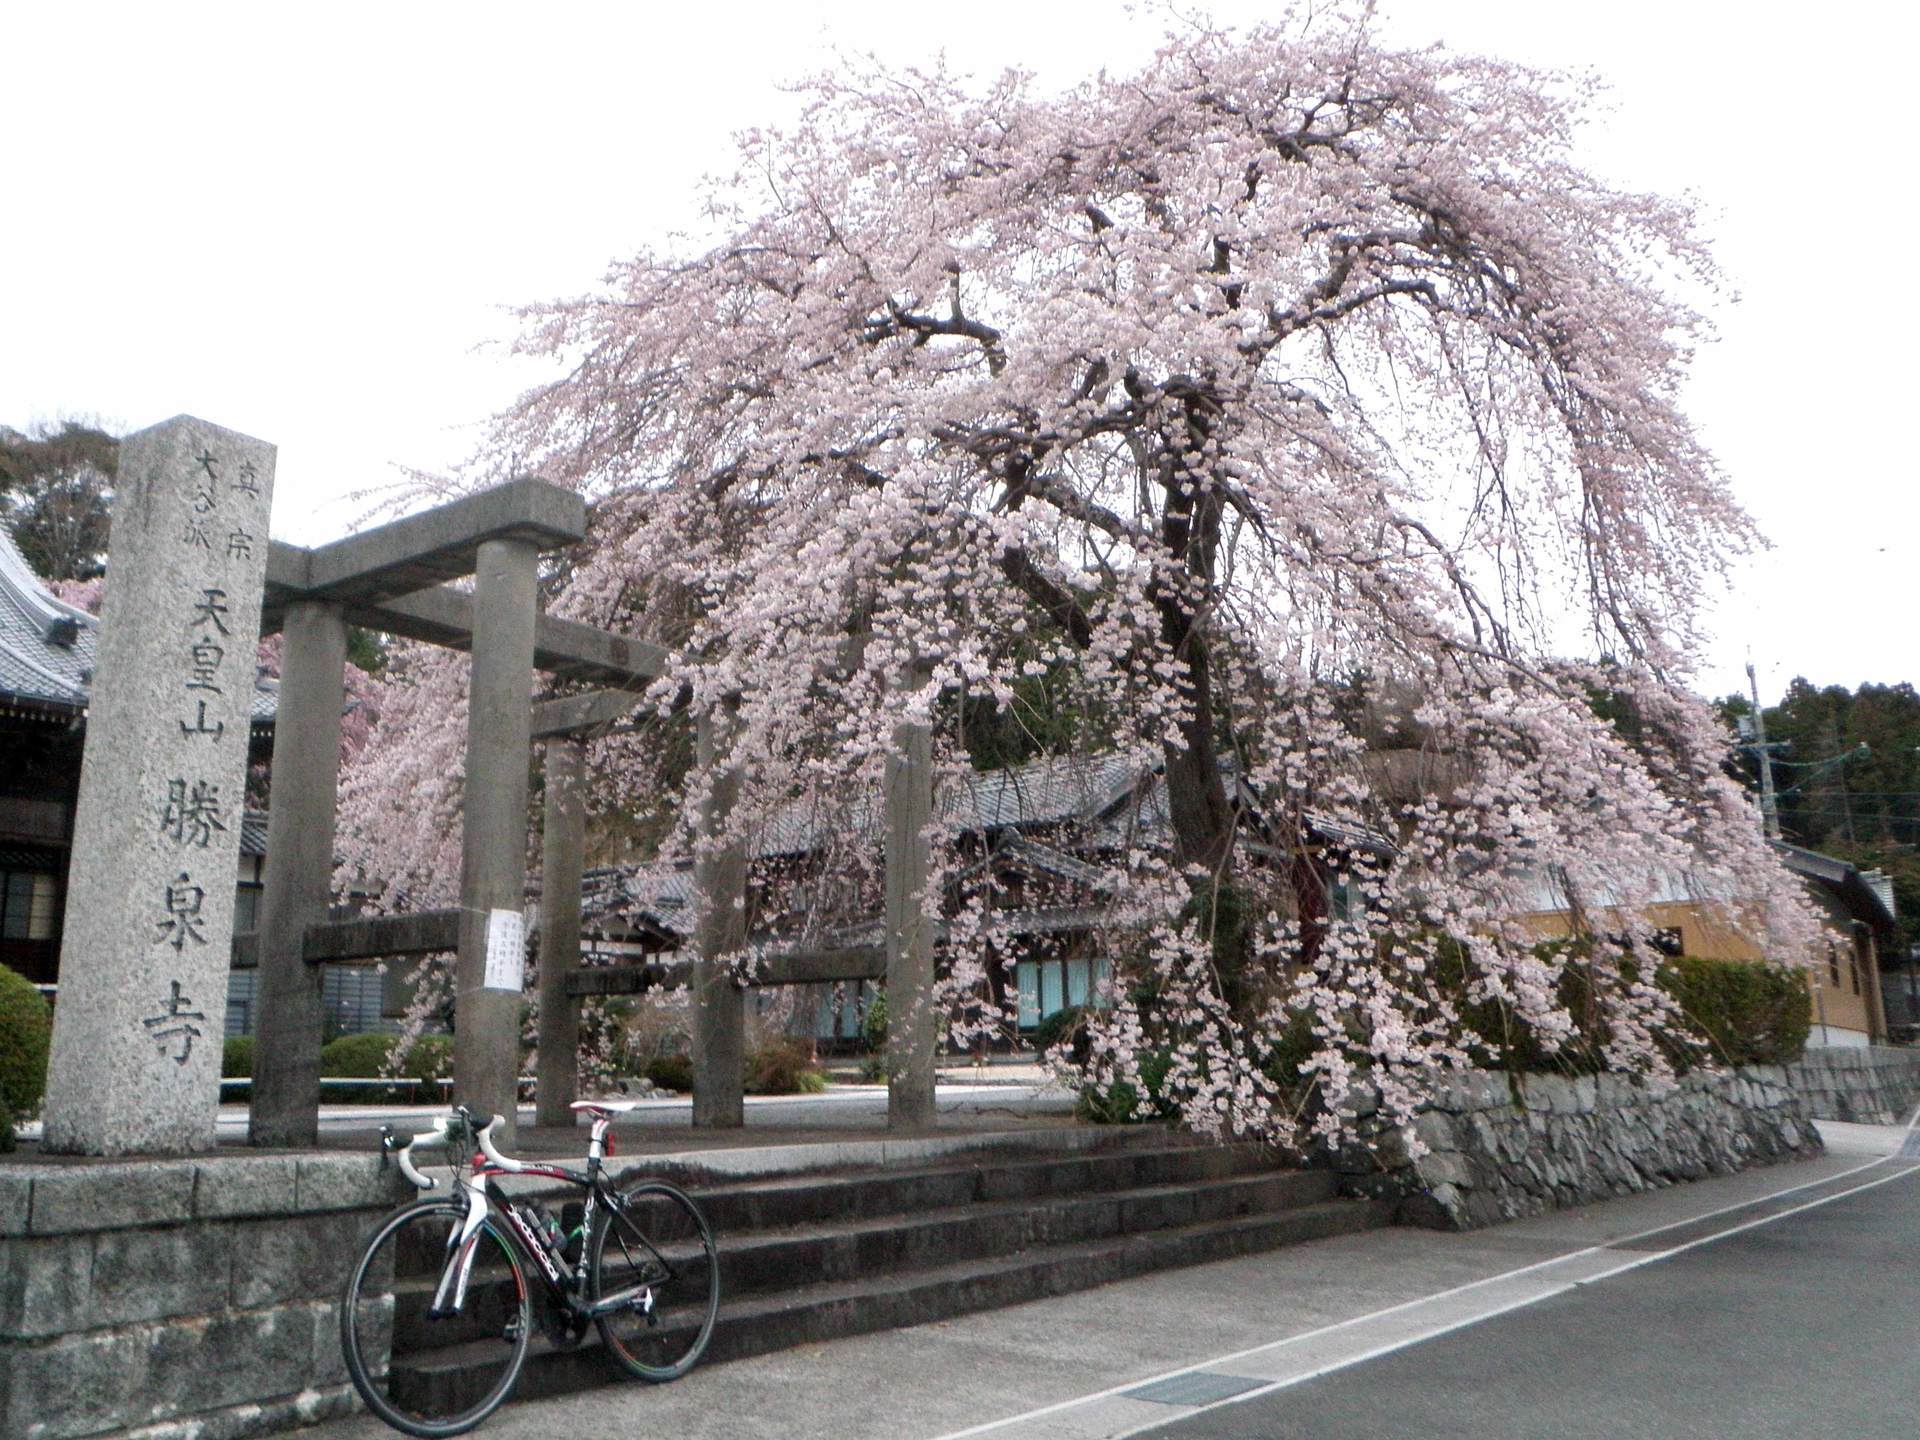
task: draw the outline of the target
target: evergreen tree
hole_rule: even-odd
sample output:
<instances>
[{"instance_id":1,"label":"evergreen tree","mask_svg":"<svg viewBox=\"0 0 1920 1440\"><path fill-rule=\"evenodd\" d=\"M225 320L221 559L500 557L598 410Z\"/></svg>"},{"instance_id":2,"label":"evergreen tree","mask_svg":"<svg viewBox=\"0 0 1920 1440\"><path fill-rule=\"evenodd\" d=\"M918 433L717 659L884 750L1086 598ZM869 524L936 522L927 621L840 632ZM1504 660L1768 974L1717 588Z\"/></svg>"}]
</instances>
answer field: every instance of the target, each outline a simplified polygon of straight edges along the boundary
<instances>
[{"instance_id":1,"label":"evergreen tree","mask_svg":"<svg viewBox=\"0 0 1920 1440\"><path fill-rule=\"evenodd\" d=\"M113 477L120 440L95 423L77 419L67 419L27 434L0 426L0 512L27 561L47 581L92 579L102 573L106 559Z\"/></svg>"}]
</instances>

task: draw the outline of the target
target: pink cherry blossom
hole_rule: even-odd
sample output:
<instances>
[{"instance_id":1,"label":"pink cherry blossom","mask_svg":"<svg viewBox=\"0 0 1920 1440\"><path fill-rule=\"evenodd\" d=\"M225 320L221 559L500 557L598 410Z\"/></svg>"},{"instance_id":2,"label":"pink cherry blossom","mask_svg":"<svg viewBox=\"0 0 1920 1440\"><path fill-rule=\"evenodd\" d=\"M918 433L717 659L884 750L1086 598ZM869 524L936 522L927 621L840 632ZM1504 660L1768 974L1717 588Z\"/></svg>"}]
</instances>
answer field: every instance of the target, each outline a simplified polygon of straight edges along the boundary
<instances>
[{"instance_id":1,"label":"pink cherry blossom","mask_svg":"<svg viewBox=\"0 0 1920 1440\"><path fill-rule=\"evenodd\" d=\"M1459 1006L1495 999L1548 1051L1576 1035L1560 986L1567 964L1590 966L1606 1065L1661 1078L1684 1022L1655 984L1641 902L1678 892L1740 924L1784 964L1802 960L1814 927L1723 766L1728 741L1691 691L1698 603L1758 539L1678 403L1718 275L1686 202L1610 189L1573 159L1593 82L1445 51L1386 49L1350 5L1238 34L1189 25L1142 70L1043 95L1018 71L977 87L945 72L858 62L806 81L797 124L742 134L737 169L713 182L707 240L622 261L596 293L527 308L520 349L555 362L555 378L500 421L487 462L581 488L595 503L591 541L552 582L556 612L669 643L679 660L651 697L657 733L595 746L597 806L662 816L668 852L690 854L700 775L678 784L672 707L737 703L738 835L757 845L804 807L813 853L758 874L749 932L814 938L877 911L879 772L903 718L932 722L947 797L967 766L952 696L1012 701L1021 680L1051 674L1082 704L1100 746L1165 775L1165 830L1091 854L1110 877L1102 940L1118 977L1091 1040L1088 1079L1139 1084L1149 1059L1189 1125L1293 1140L1346 1133L1359 1086L1404 1121L1438 1075L1502 1058L1465 1033ZM408 904L446 903L457 882L464 660L425 654L398 663L345 794L346 867ZM964 815L943 803L934 823L955 1038L1009 1027L987 980L1011 961ZM1590 932L1591 950L1540 954L1525 914L1567 910ZM1305 1023L1310 1100L1276 1083L1279 1041ZM1207 897L1229 881L1249 922L1245 947L1231 951ZM1313 891L1335 867L1356 899L1336 916ZM1439 983L1453 954L1469 967L1464 990ZM1378 842L1329 851L1327 828Z\"/></svg>"}]
</instances>

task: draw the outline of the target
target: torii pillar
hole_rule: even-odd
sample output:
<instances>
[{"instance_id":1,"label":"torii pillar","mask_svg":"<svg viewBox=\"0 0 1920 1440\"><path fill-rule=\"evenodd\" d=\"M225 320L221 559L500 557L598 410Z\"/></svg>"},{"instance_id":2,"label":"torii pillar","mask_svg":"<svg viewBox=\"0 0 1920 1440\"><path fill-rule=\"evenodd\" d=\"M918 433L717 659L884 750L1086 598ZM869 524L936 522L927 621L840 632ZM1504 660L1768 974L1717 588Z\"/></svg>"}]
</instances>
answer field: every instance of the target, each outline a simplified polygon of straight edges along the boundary
<instances>
[{"instance_id":1,"label":"torii pillar","mask_svg":"<svg viewBox=\"0 0 1920 1440\"><path fill-rule=\"evenodd\" d=\"M324 969L303 958L307 927L326 920L331 892L347 627L338 606L301 600L286 609L260 926L255 1063L249 1118L249 1143L256 1146L311 1146L317 1142Z\"/></svg>"},{"instance_id":2,"label":"torii pillar","mask_svg":"<svg viewBox=\"0 0 1920 1440\"><path fill-rule=\"evenodd\" d=\"M571 736L553 736L545 744L542 890L540 905L538 1055L535 1122L542 1126L567 1126L576 1122L569 1106L576 1097L578 1081L579 998L569 993L568 978L579 968L581 945L581 884L585 851L584 744Z\"/></svg>"},{"instance_id":3,"label":"torii pillar","mask_svg":"<svg viewBox=\"0 0 1920 1440\"><path fill-rule=\"evenodd\" d=\"M700 803L695 864L696 909L692 974L693 1125L734 1129L744 1125L745 991L734 974L731 960L746 944L746 855L737 841L721 842L739 793L740 777L729 756L736 719L724 703L718 710L701 712L696 722L696 767L706 786Z\"/></svg>"},{"instance_id":4,"label":"torii pillar","mask_svg":"<svg viewBox=\"0 0 1920 1440\"><path fill-rule=\"evenodd\" d=\"M472 665L470 682L458 957L455 990L455 1084L457 1099L482 1117L495 1113L507 1121L501 1143L512 1140L516 1122L520 1052L519 1013L525 978L524 936L521 919L525 891L533 662L538 601L538 546L531 541L511 538L483 541L477 553Z\"/></svg>"},{"instance_id":5,"label":"torii pillar","mask_svg":"<svg viewBox=\"0 0 1920 1440\"><path fill-rule=\"evenodd\" d=\"M932 816L933 789L931 727L923 720L905 719L895 727L892 752L886 757L884 773L885 835L885 916L887 1015L888 1127L895 1130L923 1129L935 1124L935 1085L940 1016L934 1002L935 909L928 888L932 863L926 831ZM915 665L903 682L916 689L927 682L928 669Z\"/></svg>"},{"instance_id":6,"label":"torii pillar","mask_svg":"<svg viewBox=\"0 0 1920 1440\"><path fill-rule=\"evenodd\" d=\"M518 1017L524 966L517 934L524 892L531 679L534 665L570 678L618 684L649 680L663 662L656 648L540 614L536 567L540 551L577 542L586 535L585 503L577 493L524 477L311 550L273 542L266 559L263 631L286 630L263 927L258 944L263 1011L250 1138L254 1144L310 1143L318 1131L321 961L355 962L457 947L455 1080L462 1102L514 1116L519 1052ZM348 623L474 652L470 700L461 910L329 924L323 915L330 883L345 627ZM470 573L477 577L471 596L439 584Z\"/></svg>"}]
</instances>

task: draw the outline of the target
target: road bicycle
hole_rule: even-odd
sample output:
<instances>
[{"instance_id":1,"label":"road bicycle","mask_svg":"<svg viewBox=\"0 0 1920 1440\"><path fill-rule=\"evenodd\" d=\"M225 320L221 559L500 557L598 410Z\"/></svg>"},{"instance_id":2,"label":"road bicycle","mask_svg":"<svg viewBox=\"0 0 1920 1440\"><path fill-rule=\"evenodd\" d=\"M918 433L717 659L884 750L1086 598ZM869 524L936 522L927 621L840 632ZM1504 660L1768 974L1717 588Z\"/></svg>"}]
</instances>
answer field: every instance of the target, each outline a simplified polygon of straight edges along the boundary
<instances>
[{"instance_id":1,"label":"road bicycle","mask_svg":"<svg viewBox=\"0 0 1920 1440\"><path fill-rule=\"evenodd\" d=\"M685 1374L702 1356L713 1330L719 1304L719 1268L710 1226L693 1200L675 1186L648 1179L621 1189L606 1173L612 1120L635 1103L585 1101L571 1107L593 1119L585 1170L515 1160L497 1151L491 1136L501 1116L480 1124L469 1110L458 1106L432 1130L402 1138L383 1126L381 1148L421 1190L439 1188L411 1162L415 1147L448 1146L457 1193L404 1206L386 1218L371 1235L352 1270L341 1309L341 1341L347 1370L369 1409L392 1427L421 1438L457 1435L478 1425L508 1398L525 1363L536 1323L554 1348L572 1348L597 1327L607 1354L630 1375L659 1383ZM535 1197L510 1198L497 1183L505 1175L539 1177L578 1186L585 1194L556 1217ZM406 1363L421 1352L431 1352L430 1363Z\"/></svg>"}]
</instances>

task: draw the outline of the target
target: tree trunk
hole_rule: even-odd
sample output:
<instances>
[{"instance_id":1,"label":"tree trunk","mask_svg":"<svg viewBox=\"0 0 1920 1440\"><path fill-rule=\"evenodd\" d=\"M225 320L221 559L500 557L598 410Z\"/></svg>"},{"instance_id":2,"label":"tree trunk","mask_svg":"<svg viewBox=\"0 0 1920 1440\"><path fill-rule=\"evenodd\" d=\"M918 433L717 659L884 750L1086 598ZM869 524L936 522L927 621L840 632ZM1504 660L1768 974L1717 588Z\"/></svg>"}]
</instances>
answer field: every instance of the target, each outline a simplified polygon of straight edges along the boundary
<instances>
[{"instance_id":1,"label":"tree trunk","mask_svg":"<svg viewBox=\"0 0 1920 1440\"><path fill-rule=\"evenodd\" d=\"M1184 458L1171 447L1161 457L1160 480L1167 497L1161 523L1161 537L1170 556L1184 563L1186 584L1154 586L1164 652L1185 666L1174 686L1185 711L1177 727L1178 739L1163 746L1176 857L1183 866L1203 866L1215 884L1228 880L1235 816L1220 769L1216 740L1211 650L1203 616L1212 597L1222 514L1220 493L1183 480ZM1209 424L1203 415L1190 411L1186 429L1195 454L1204 445Z\"/></svg>"},{"instance_id":2,"label":"tree trunk","mask_svg":"<svg viewBox=\"0 0 1920 1440\"><path fill-rule=\"evenodd\" d=\"M1216 735L1212 658L1202 603L1211 597L1222 507L1216 491L1197 492L1176 482L1167 485L1168 501L1161 532L1171 554L1185 559L1189 583L1180 589L1157 587L1156 601L1164 650L1185 667L1174 685L1183 707L1174 738L1162 744L1175 857L1184 870L1199 867L1205 873L1187 877L1195 898L1189 914L1209 945L1226 1004L1237 1011L1246 999L1247 935L1243 910L1231 881L1237 813L1222 773Z\"/></svg>"},{"instance_id":3,"label":"tree trunk","mask_svg":"<svg viewBox=\"0 0 1920 1440\"><path fill-rule=\"evenodd\" d=\"M1228 879L1235 817L1221 770L1215 736L1210 649L1205 639L1193 630L1191 621L1169 613L1171 607L1163 606L1161 626L1173 652L1181 656L1188 668L1177 688L1188 711L1178 725L1178 739L1166 741L1163 749L1175 853L1182 866L1203 866L1215 879ZM1184 625L1186 634L1177 642L1171 632L1175 623Z\"/></svg>"}]
</instances>

